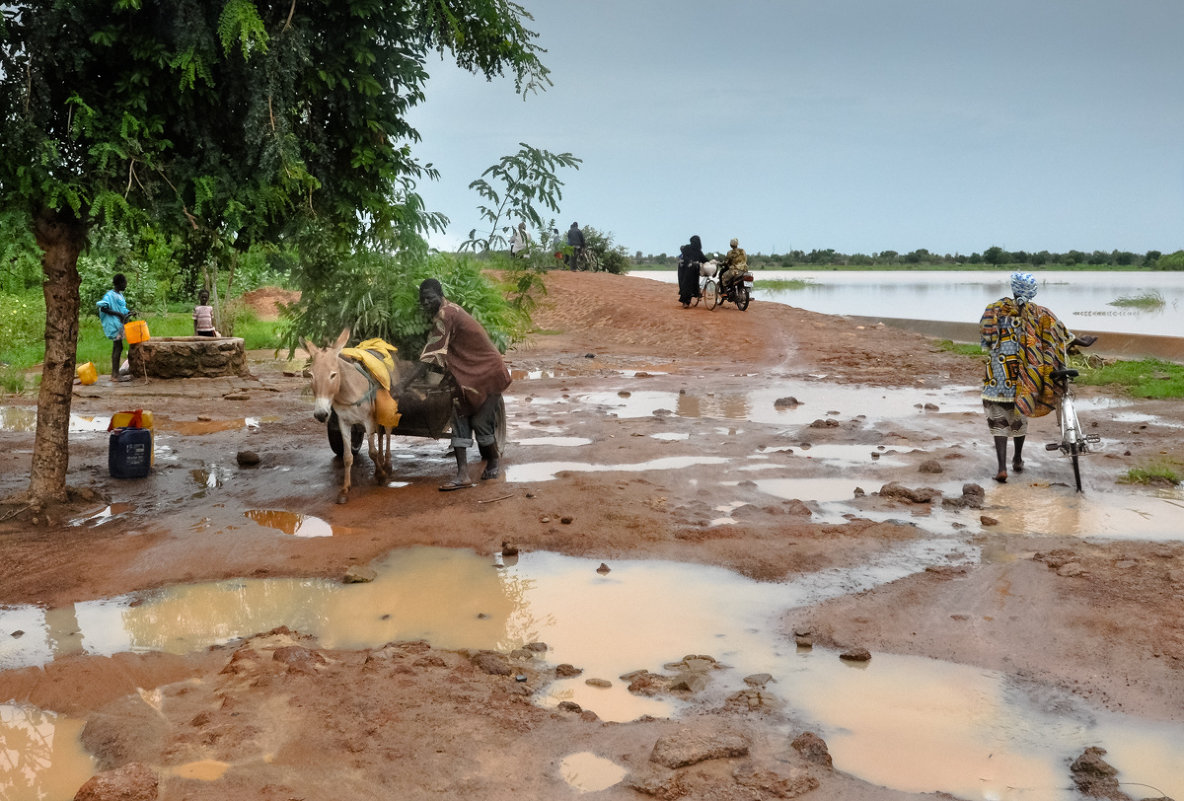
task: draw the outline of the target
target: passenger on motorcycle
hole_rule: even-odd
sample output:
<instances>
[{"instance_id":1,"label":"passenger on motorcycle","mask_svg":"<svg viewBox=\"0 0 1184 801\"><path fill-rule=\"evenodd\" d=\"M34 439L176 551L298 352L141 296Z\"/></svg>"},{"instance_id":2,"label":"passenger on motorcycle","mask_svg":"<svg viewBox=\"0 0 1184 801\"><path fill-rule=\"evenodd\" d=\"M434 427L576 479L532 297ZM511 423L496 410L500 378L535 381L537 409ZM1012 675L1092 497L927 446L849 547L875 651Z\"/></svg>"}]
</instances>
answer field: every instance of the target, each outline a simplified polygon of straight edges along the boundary
<instances>
[{"instance_id":1,"label":"passenger on motorcycle","mask_svg":"<svg viewBox=\"0 0 1184 801\"><path fill-rule=\"evenodd\" d=\"M741 277L747 270L747 258L745 250L738 246L738 239L734 238L730 240L730 249L723 260L724 271L721 275L721 286L726 287Z\"/></svg>"}]
</instances>

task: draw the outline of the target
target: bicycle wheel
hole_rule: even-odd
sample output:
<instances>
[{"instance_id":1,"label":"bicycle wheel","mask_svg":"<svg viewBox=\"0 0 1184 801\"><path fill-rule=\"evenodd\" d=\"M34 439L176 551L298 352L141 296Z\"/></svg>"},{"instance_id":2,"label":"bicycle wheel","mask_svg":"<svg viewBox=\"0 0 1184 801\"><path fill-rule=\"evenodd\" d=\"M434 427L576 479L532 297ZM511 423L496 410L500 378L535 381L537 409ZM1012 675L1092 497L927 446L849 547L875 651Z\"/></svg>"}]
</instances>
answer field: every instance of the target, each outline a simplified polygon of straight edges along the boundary
<instances>
[{"instance_id":1,"label":"bicycle wheel","mask_svg":"<svg viewBox=\"0 0 1184 801\"><path fill-rule=\"evenodd\" d=\"M720 303L717 285L714 280L708 279L704 284L702 292L704 303L708 310L714 310Z\"/></svg>"},{"instance_id":2,"label":"bicycle wheel","mask_svg":"<svg viewBox=\"0 0 1184 801\"><path fill-rule=\"evenodd\" d=\"M1078 493L1082 492L1082 485L1079 461L1079 456L1082 449L1078 443L1071 443L1071 453L1070 451L1076 489Z\"/></svg>"}]
</instances>

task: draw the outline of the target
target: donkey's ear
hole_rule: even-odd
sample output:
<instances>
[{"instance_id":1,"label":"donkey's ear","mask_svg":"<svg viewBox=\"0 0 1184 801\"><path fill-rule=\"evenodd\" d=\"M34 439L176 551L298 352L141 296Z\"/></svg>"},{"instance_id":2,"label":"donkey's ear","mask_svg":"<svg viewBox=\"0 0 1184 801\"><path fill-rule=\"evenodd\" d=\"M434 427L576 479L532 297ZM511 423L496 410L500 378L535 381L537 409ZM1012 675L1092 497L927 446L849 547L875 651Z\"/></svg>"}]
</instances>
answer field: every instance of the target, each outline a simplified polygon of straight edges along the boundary
<instances>
[{"instance_id":1,"label":"donkey's ear","mask_svg":"<svg viewBox=\"0 0 1184 801\"><path fill-rule=\"evenodd\" d=\"M351 332L348 327L341 332L333 346L334 350L339 350L345 346L349 339Z\"/></svg>"},{"instance_id":2,"label":"donkey's ear","mask_svg":"<svg viewBox=\"0 0 1184 801\"><path fill-rule=\"evenodd\" d=\"M317 352L319 349L309 340L305 338L301 338L301 343L303 347L310 356Z\"/></svg>"}]
</instances>

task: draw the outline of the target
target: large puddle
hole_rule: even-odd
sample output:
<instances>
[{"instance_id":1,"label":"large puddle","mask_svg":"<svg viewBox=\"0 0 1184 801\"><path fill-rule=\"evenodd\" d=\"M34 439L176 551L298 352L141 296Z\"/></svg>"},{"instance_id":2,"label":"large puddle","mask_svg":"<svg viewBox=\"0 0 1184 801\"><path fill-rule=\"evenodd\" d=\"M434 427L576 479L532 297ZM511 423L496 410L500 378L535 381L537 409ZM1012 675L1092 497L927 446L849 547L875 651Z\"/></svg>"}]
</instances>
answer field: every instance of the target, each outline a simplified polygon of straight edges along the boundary
<instances>
[{"instance_id":1,"label":"large puddle","mask_svg":"<svg viewBox=\"0 0 1184 801\"><path fill-rule=\"evenodd\" d=\"M649 561L612 562L608 573L597 572L599 561L542 553L523 554L516 564L494 567L494 560L467 552L425 547L396 552L375 566L379 574L373 583L349 585L314 579L251 579L188 585L52 610L26 606L0 610L0 631L24 631L23 637L0 640L0 668L42 664L66 652L109 654L121 651L190 652L283 625L317 636L324 647L373 648L394 640L426 638L439 647L512 649L537 640L548 644L547 662L576 664L584 673L541 688L537 702L550 706L569 699L613 722L678 713L680 702L631 696L620 676L638 668L658 672L687 654L710 654L729 668L714 672L703 698L712 704L745 687L744 676L768 672L775 679L765 687L828 741L837 769L889 787L918 792L944 791L964 798L1074 798L1067 775L1067 762L1089 744L1103 746L1125 782L1143 782L1176 797L1184 796L1184 726L1149 723L1093 709L1075 697L995 672L927 659L878 654L863 667L852 667L825 649L800 650L777 630L783 611L876 586L932 565L978 558L977 550L957 540L910 542L861 568L828 570L785 583L758 583L716 567ZM75 790L91 768L44 746L47 720L8 709L0 720L2 740L22 746L0 768L0 794L15 801L48 797L28 776L60 779L68 769L81 771ZM50 721L55 743L77 739L71 721ZM566 768L575 784L597 762L578 760ZM609 687L589 686L591 678L607 680Z\"/></svg>"}]
</instances>

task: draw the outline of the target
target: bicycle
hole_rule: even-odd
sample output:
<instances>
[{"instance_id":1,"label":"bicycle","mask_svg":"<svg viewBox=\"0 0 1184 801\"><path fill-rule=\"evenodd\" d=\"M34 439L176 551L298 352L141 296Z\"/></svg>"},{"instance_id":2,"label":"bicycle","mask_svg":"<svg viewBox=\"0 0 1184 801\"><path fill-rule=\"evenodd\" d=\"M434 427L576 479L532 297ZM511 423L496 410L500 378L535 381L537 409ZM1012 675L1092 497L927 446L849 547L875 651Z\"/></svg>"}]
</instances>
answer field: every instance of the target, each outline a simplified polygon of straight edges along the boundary
<instances>
[{"instance_id":1,"label":"bicycle","mask_svg":"<svg viewBox=\"0 0 1184 801\"><path fill-rule=\"evenodd\" d=\"M1053 370L1050 377L1059 387L1057 412L1061 433L1061 441L1045 445L1047 451L1059 451L1071 457L1076 491L1082 492L1080 465L1080 455L1090 452L1090 445L1101 443L1100 435L1083 433L1075 405L1073 389L1073 379L1079 375L1079 370L1068 368Z\"/></svg>"},{"instance_id":2,"label":"bicycle","mask_svg":"<svg viewBox=\"0 0 1184 801\"><path fill-rule=\"evenodd\" d=\"M691 305L696 306L702 301L708 310L713 310L720 302L719 287L715 278L718 273L718 264L714 259L697 265L702 279L699 295L692 299Z\"/></svg>"}]
</instances>

